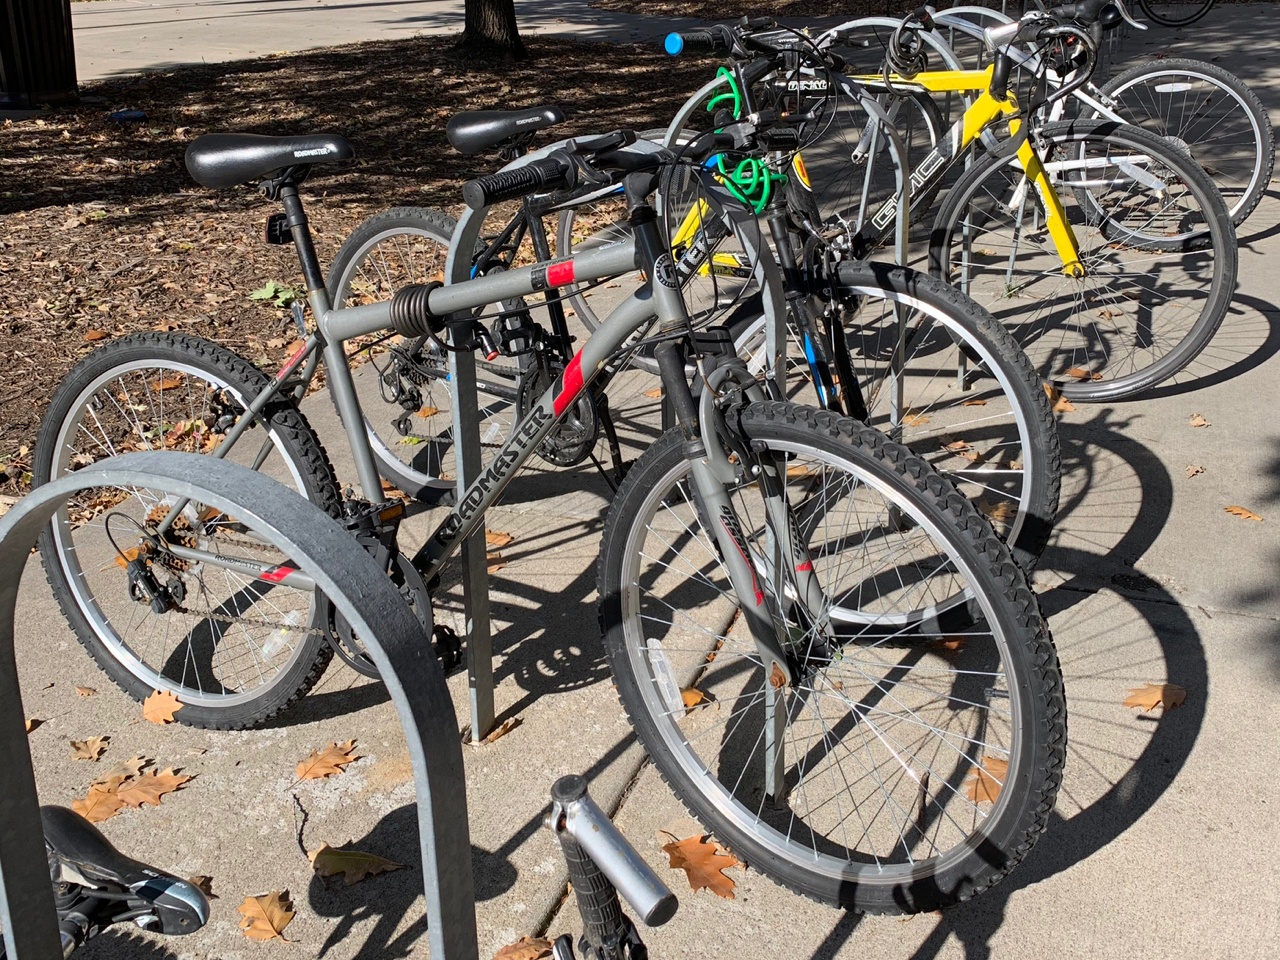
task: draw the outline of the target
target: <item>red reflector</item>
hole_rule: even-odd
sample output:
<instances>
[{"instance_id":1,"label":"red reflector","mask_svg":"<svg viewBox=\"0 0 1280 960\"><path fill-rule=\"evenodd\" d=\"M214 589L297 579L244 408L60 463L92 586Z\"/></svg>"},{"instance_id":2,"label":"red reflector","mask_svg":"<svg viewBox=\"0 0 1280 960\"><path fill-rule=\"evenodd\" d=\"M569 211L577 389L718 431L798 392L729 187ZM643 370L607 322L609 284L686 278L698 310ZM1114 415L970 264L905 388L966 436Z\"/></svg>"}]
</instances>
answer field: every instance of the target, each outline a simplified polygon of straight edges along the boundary
<instances>
[{"instance_id":1,"label":"red reflector","mask_svg":"<svg viewBox=\"0 0 1280 960\"><path fill-rule=\"evenodd\" d=\"M556 287L571 283L575 280L573 260L563 260L565 261L554 262L548 265L546 277L549 286Z\"/></svg>"},{"instance_id":2,"label":"red reflector","mask_svg":"<svg viewBox=\"0 0 1280 960\"><path fill-rule=\"evenodd\" d=\"M281 565L262 572L260 575L260 579L276 583L282 582L287 576L296 571L296 568L289 566Z\"/></svg>"}]
</instances>

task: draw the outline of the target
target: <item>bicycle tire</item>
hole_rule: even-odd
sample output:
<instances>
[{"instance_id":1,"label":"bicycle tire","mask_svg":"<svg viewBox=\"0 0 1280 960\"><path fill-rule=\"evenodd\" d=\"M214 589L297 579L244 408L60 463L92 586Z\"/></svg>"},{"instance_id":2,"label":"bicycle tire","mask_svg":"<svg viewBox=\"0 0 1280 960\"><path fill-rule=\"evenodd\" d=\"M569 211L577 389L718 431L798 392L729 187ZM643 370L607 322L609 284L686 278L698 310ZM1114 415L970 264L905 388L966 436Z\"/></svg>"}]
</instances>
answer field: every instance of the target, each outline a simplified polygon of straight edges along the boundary
<instances>
[{"instance_id":1,"label":"bicycle tire","mask_svg":"<svg viewBox=\"0 0 1280 960\"><path fill-rule=\"evenodd\" d=\"M1066 706L1056 653L1034 596L1017 565L968 500L907 449L849 418L781 401L745 406L737 422L754 449L769 450L797 465L807 457L847 470L908 520L872 519L868 525L934 545L974 585L991 643L970 630L962 666L930 658L927 636L899 637L893 652L879 640L862 647L852 639L835 653L801 667L814 686L805 703L793 690L780 737L799 760L784 765L784 784L769 807L754 759L764 734L764 713L753 706L768 690L749 639L740 658L732 626L738 601L723 591L714 552L682 484L688 468L678 430L669 431L637 461L615 497L605 524L598 576L600 622L620 699L657 769L692 815L742 861L793 891L821 902L870 913L905 913L935 909L968 899L995 884L1026 856L1047 823L1061 779L1065 754ZM1002 701L1008 684L1008 736L995 715L975 729L965 719L949 730L980 729L963 749L936 747L949 774L933 783L930 762L895 741L903 730L891 724L899 707L931 731L930 718L907 704L918 697L982 713L982 698ZM863 736L845 749L855 759L865 751L861 782L878 778L883 764L897 779L879 779L885 800L863 806L850 830L870 854L817 835L823 820L852 818L819 787L843 731ZM961 802L961 783L978 782L996 757L957 759L990 750L989 736L1006 743L1009 766L990 812L971 835L943 846L943 817L932 808ZM1003 679L971 701L945 678L949 670L964 672L976 663ZM869 699L859 701L854 675L841 672L846 658L879 655L904 662L874 666ZM678 687L697 690L716 702L690 720ZM693 567L665 568L664 559L677 541L685 551L701 542L706 558L676 554ZM819 683L847 716L831 727L820 715ZM819 719L821 748L797 738L805 711ZM921 823L919 834L897 823L898 795L906 796L906 821ZM912 845L931 843L938 856L912 856ZM737 689L761 690L738 711ZM702 606L697 589L705 582L716 606ZM809 788L821 790L815 802L805 790L805 770L816 770ZM695 743L725 753L708 759L699 755ZM684 658L680 641L686 633L697 638ZM657 512L684 510L669 526ZM877 853L876 839L882 835L893 856ZM875 730L882 714L894 734ZM652 553L646 532L660 528ZM926 823L938 826L932 841L924 837ZM658 598L652 605L639 599L641 590ZM659 614L673 618L669 627L659 626ZM882 581L891 592L893 577L885 572ZM796 826L801 806L809 819ZM822 574L828 594L837 588ZM882 666L892 679L877 680ZM964 690L983 688L977 679Z\"/></svg>"},{"instance_id":2,"label":"bicycle tire","mask_svg":"<svg viewBox=\"0 0 1280 960\"><path fill-rule=\"evenodd\" d=\"M1217 0L1203 0L1198 7L1190 3L1166 3L1158 5L1152 0L1139 0L1143 13L1154 22L1160 25L1174 28L1186 26L1194 23L1201 19L1216 4ZM1183 8L1192 8L1184 15L1174 15L1174 7Z\"/></svg>"},{"instance_id":3,"label":"bicycle tire","mask_svg":"<svg viewBox=\"0 0 1280 960\"><path fill-rule=\"evenodd\" d=\"M159 688L175 693L184 705L174 716L180 724L215 729L242 729L263 723L306 694L320 678L334 653L323 634L304 632L283 669L269 683L258 689L226 694L186 685L168 671L185 669L166 654L164 670L142 661L103 609L104 594L87 595L93 589L78 557L89 555L82 538L78 554L66 506L41 534L39 545L47 580L73 632L101 669L130 696L140 701ZM36 487L82 465L99 444L94 436L77 448L81 412L105 395L137 397L133 384L148 381L160 399L158 416L161 428L177 413L172 395L164 411L164 393L190 385L194 377L229 391L241 411L269 385L269 377L247 360L214 343L184 334L150 332L122 337L92 352L73 368L54 393L37 436L33 474ZM259 415L259 421L240 441L247 457L259 448L251 440L261 426L268 431L281 463L269 460L261 466L331 515L341 517L341 498L335 473L313 429L288 397L273 397ZM115 453L108 404L95 409L93 420L108 443L103 449ZM133 449L172 448L164 432L149 439L144 431L130 435ZM149 415L130 407L132 421L140 426ZM225 689L229 675L217 679ZM149 416L157 416L155 401ZM188 638L188 651L197 640Z\"/></svg>"},{"instance_id":4,"label":"bicycle tire","mask_svg":"<svg viewBox=\"0 0 1280 960\"><path fill-rule=\"evenodd\" d=\"M1238 77L1216 65L1192 59L1170 58L1136 65L1110 79L1100 91L1116 102L1115 111L1121 118L1170 139L1185 150L1208 172L1227 202L1233 223L1238 227L1253 213L1269 185L1275 162L1275 139L1268 113L1250 87ZM1226 99L1226 111L1242 113L1248 123L1234 137L1221 131L1225 117L1214 106L1211 92L1198 93L1200 104L1189 103L1188 91L1176 89L1187 82L1177 78L1187 78L1220 90ZM1212 141L1194 137L1195 125L1202 120L1206 125L1205 134L1214 134ZM1145 91L1140 90L1146 82L1164 80ZM1226 147L1236 159L1223 156ZM1241 177L1247 162L1248 173ZM1222 143L1229 135L1232 143Z\"/></svg>"},{"instance_id":5,"label":"bicycle tire","mask_svg":"<svg viewBox=\"0 0 1280 960\"><path fill-rule=\"evenodd\" d=\"M938 365L938 354L950 344L988 374L981 380L972 380L967 391L955 391L928 374L902 404L915 413L899 423L893 436L961 490L985 513L1024 571L1031 572L1048 542L1057 512L1061 487L1061 451L1056 420L1038 374L1006 328L971 298L919 270L871 261L842 262L835 293L844 304L857 297L857 314L848 315L847 341L859 346L850 359L866 400L867 384L888 374L877 370L877 356L885 363L890 347L875 337L870 297L911 308L919 333L902 364L906 369L917 360L928 369ZM1021 462L1022 478L1001 491L979 464ZM763 317L730 327L739 356L750 356L752 339L759 335ZM876 388L868 425L889 432L889 399ZM982 390L993 382L1009 408L1006 426L1000 425L999 401ZM948 447L959 439L968 443L959 450ZM1012 517L1000 504L1016 504ZM808 367L799 363L796 368L807 375Z\"/></svg>"},{"instance_id":6,"label":"bicycle tire","mask_svg":"<svg viewBox=\"0 0 1280 960\"><path fill-rule=\"evenodd\" d=\"M1161 190L1152 194L1163 207L1149 216L1137 205L1098 200L1093 188L1068 185L1058 198L1077 202L1068 210L1089 274L1057 296L1063 281L1062 264L1044 231L1035 226L1044 212L1036 190L1020 187L1034 224L1021 250L1023 208L1012 230L1009 252L973 245L1003 243L994 230L974 236L1015 208L1010 187L1018 189L1017 157L985 156L960 178L940 209L930 242L930 273L965 290L1009 327L1042 377L1069 399L1093 402L1131 398L1176 374L1195 359L1214 335L1230 307L1238 269L1236 236L1226 205L1208 175L1196 163L1162 137L1130 124L1082 120L1044 125L1039 136L1066 160L1067 173L1080 166L1087 150L1100 149L1107 167L1118 166L1112 155L1143 157ZM1194 223L1190 241L1159 234L1161 218L1176 198L1194 206L1194 212L1170 217L1179 224ZM1174 285L1163 274L1179 266L1190 280L1212 274L1201 290ZM1138 354L1175 339L1177 345L1149 362ZM1124 364L1113 362L1112 342L1133 348ZM1141 227L1129 227L1111 215L1112 209L1122 216L1136 210ZM1128 184L1122 202L1143 182L1137 175L1113 182ZM1040 283L1037 310L1027 310L1023 290L1035 293ZM1130 272L1122 259L1132 253L1143 254ZM1128 318L1133 315L1133 335L1112 321ZM1163 332L1175 321L1186 330L1179 335ZM1014 262L1022 264L1015 283ZM1169 184L1184 188L1174 196ZM1101 357L1089 346L1100 343ZM1025 259L1038 253L1037 264ZM1152 266L1159 258L1163 271Z\"/></svg>"},{"instance_id":7,"label":"bicycle tire","mask_svg":"<svg viewBox=\"0 0 1280 960\"><path fill-rule=\"evenodd\" d=\"M448 386L447 357L438 353L428 341L407 347L414 359L423 360L424 382L415 384L424 401L412 411L387 398L381 371L376 378L377 362L372 355L351 367L365 422L366 431L381 476L417 500L432 501L452 494L458 473L454 457L452 410ZM451 216L430 208L401 207L383 211L364 220L347 236L330 265L326 285L334 310L349 305L355 300L388 299L398 286L441 279L446 255L457 222ZM482 442L501 445L511 424L506 398L495 397L480 407ZM515 365L476 359L477 371L500 378L496 386L514 391L521 372ZM426 246L420 258L414 254L415 246ZM397 423L408 426L408 432L401 433ZM397 376L395 389L406 386Z\"/></svg>"}]
</instances>

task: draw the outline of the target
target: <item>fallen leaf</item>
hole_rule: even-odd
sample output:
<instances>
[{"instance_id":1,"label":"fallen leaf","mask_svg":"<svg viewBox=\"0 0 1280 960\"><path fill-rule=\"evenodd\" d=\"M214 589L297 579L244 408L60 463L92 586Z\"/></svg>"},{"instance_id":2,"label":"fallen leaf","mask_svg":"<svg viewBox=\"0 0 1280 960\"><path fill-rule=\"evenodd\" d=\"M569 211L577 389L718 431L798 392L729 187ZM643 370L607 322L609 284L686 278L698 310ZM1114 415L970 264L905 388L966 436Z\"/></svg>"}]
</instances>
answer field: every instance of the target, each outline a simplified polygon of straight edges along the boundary
<instances>
[{"instance_id":1,"label":"fallen leaf","mask_svg":"<svg viewBox=\"0 0 1280 960\"><path fill-rule=\"evenodd\" d=\"M963 440L956 440L956 441L946 444L945 449L955 452L961 451L969 449L969 446L967 442Z\"/></svg>"},{"instance_id":2,"label":"fallen leaf","mask_svg":"<svg viewBox=\"0 0 1280 960\"><path fill-rule=\"evenodd\" d=\"M95 695L98 691L94 688L83 686L75 686L74 689L81 697L87 697Z\"/></svg>"},{"instance_id":3,"label":"fallen leaf","mask_svg":"<svg viewBox=\"0 0 1280 960\"><path fill-rule=\"evenodd\" d=\"M207 753L207 748L190 748L186 751L189 756L197 757Z\"/></svg>"},{"instance_id":4,"label":"fallen leaf","mask_svg":"<svg viewBox=\"0 0 1280 960\"><path fill-rule=\"evenodd\" d=\"M1007 521L1014 519L1017 514L1017 509L1011 501L1005 500L992 504L983 499L978 504L980 510L992 520Z\"/></svg>"},{"instance_id":5,"label":"fallen leaf","mask_svg":"<svg viewBox=\"0 0 1280 960\"><path fill-rule=\"evenodd\" d=\"M73 759L84 759L91 760L96 762L106 750L110 736L97 736L84 741L70 740L71 755Z\"/></svg>"},{"instance_id":6,"label":"fallen leaf","mask_svg":"<svg viewBox=\"0 0 1280 960\"><path fill-rule=\"evenodd\" d=\"M908 410L903 420L903 425L908 426L917 426L929 423L931 418L923 413L918 413Z\"/></svg>"},{"instance_id":7,"label":"fallen leaf","mask_svg":"<svg viewBox=\"0 0 1280 960\"><path fill-rule=\"evenodd\" d=\"M151 384L151 387L161 391L181 387L184 383L184 379L179 376L166 376L158 381Z\"/></svg>"},{"instance_id":8,"label":"fallen leaf","mask_svg":"<svg viewBox=\"0 0 1280 960\"><path fill-rule=\"evenodd\" d=\"M137 558L140 551L140 546L134 546L118 552L113 559L114 564L123 568L127 568L128 563Z\"/></svg>"},{"instance_id":9,"label":"fallen leaf","mask_svg":"<svg viewBox=\"0 0 1280 960\"><path fill-rule=\"evenodd\" d=\"M989 801L993 803L997 800L1008 771L1008 762L994 757L985 756L981 765L971 770L965 780L966 794L974 803Z\"/></svg>"},{"instance_id":10,"label":"fallen leaf","mask_svg":"<svg viewBox=\"0 0 1280 960\"><path fill-rule=\"evenodd\" d=\"M1052 384L1045 382L1044 387L1045 391L1052 405L1052 412L1070 412L1075 410L1074 405L1066 397L1062 395L1061 390Z\"/></svg>"},{"instance_id":11,"label":"fallen leaf","mask_svg":"<svg viewBox=\"0 0 1280 960\"><path fill-rule=\"evenodd\" d=\"M125 805L135 808L147 804L159 806L161 797L177 790L192 778L175 772L171 767L160 774L153 770L125 782L118 788L117 793L120 799Z\"/></svg>"},{"instance_id":12,"label":"fallen leaf","mask_svg":"<svg viewBox=\"0 0 1280 960\"><path fill-rule=\"evenodd\" d=\"M1242 506L1236 505L1230 505L1223 508L1228 513L1243 519L1248 519L1258 521L1264 520L1260 515Z\"/></svg>"},{"instance_id":13,"label":"fallen leaf","mask_svg":"<svg viewBox=\"0 0 1280 960\"><path fill-rule=\"evenodd\" d=\"M313 750L307 758L297 764L296 774L299 779L319 779L344 772L346 765L360 759L360 755L354 754L355 738L341 744L331 743L322 750Z\"/></svg>"},{"instance_id":14,"label":"fallen leaf","mask_svg":"<svg viewBox=\"0 0 1280 960\"><path fill-rule=\"evenodd\" d=\"M116 793L118 788L125 778L117 776L104 783L95 783L90 786L85 799L75 798L72 802L72 809L91 822L98 822L115 816L124 804Z\"/></svg>"},{"instance_id":15,"label":"fallen leaf","mask_svg":"<svg viewBox=\"0 0 1280 960\"><path fill-rule=\"evenodd\" d=\"M384 493L390 497L399 498L407 498L406 494L386 479L381 479L381 485ZM442 474L440 479L447 479Z\"/></svg>"},{"instance_id":16,"label":"fallen leaf","mask_svg":"<svg viewBox=\"0 0 1280 960\"><path fill-rule=\"evenodd\" d=\"M1162 706L1166 711L1181 705L1185 701L1186 691L1184 687L1174 684L1162 684L1146 683L1142 687L1129 689L1123 705L1127 707L1139 707L1144 712L1149 712L1157 706Z\"/></svg>"},{"instance_id":17,"label":"fallen leaf","mask_svg":"<svg viewBox=\"0 0 1280 960\"><path fill-rule=\"evenodd\" d=\"M1193 413L1189 420L1190 427L1206 427L1212 425L1201 413Z\"/></svg>"},{"instance_id":18,"label":"fallen leaf","mask_svg":"<svg viewBox=\"0 0 1280 960\"><path fill-rule=\"evenodd\" d=\"M93 782L98 783L104 783L118 776L128 779L139 775L143 769L152 763L150 759L135 755L131 759L119 762L99 775Z\"/></svg>"},{"instance_id":19,"label":"fallen leaf","mask_svg":"<svg viewBox=\"0 0 1280 960\"><path fill-rule=\"evenodd\" d=\"M238 925L246 937L258 940L280 939L289 942L282 934L294 916L293 906L290 900L288 891L284 890L256 896L247 896L244 901L236 910L244 916Z\"/></svg>"},{"instance_id":20,"label":"fallen leaf","mask_svg":"<svg viewBox=\"0 0 1280 960\"><path fill-rule=\"evenodd\" d=\"M212 886L212 877L204 875L197 875L187 878L187 881L198 889L210 900L219 899L217 895L213 893Z\"/></svg>"},{"instance_id":21,"label":"fallen leaf","mask_svg":"<svg viewBox=\"0 0 1280 960\"><path fill-rule=\"evenodd\" d=\"M936 649L952 652L958 652L964 649L968 638L964 635L946 635L932 642L930 646Z\"/></svg>"},{"instance_id":22,"label":"fallen leaf","mask_svg":"<svg viewBox=\"0 0 1280 960\"><path fill-rule=\"evenodd\" d=\"M172 692L155 690L152 694L145 698L143 705L143 718L152 722L162 724L174 722L174 714L183 706Z\"/></svg>"},{"instance_id":23,"label":"fallen leaf","mask_svg":"<svg viewBox=\"0 0 1280 960\"><path fill-rule=\"evenodd\" d=\"M491 530L486 528L485 535L487 545L496 548L500 548L509 544L515 539L512 535L506 532Z\"/></svg>"},{"instance_id":24,"label":"fallen leaf","mask_svg":"<svg viewBox=\"0 0 1280 960\"><path fill-rule=\"evenodd\" d=\"M682 688L680 692L685 707L687 711L700 704L704 703L707 699L706 694L702 691L695 687Z\"/></svg>"},{"instance_id":25,"label":"fallen leaf","mask_svg":"<svg viewBox=\"0 0 1280 960\"><path fill-rule=\"evenodd\" d=\"M786 476L790 478L803 478L809 476L814 472L808 465L799 463L792 463L787 467Z\"/></svg>"},{"instance_id":26,"label":"fallen leaf","mask_svg":"<svg viewBox=\"0 0 1280 960\"><path fill-rule=\"evenodd\" d=\"M25 718L25 729L28 734L44 723L44 720L37 718Z\"/></svg>"},{"instance_id":27,"label":"fallen leaf","mask_svg":"<svg viewBox=\"0 0 1280 960\"><path fill-rule=\"evenodd\" d=\"M93 342L108 338L111 335L105 331L97 329L90 329L83 337L83 341Z\"/></svg>"},{"instance_id":28,"label":"fallen leaf","mask_svg":"<svg viewBox=\"0 0 1280 960\"><path fill-rule=\"evenodd\" d=\"M1186 477L1189 479L1205 472L1205 470L1202 466L1195 464L1189 464L1186 468Z\"/></svg>"},{"instance_id":29,"label":"fallen leaf","mask_svg":"<svg viewBox=\"0 0 1280 960\"><path fill-rule=\"evenodd\" d=\"M672 842L665 844L662 848L669 856L670 867L685 870L692 890L697 891L705 887L723 898L734 899L733 889L736 885L734 881L723 874L723 870L741 864L732 854L724 853L718 843L700 835L679 839L670 834L665 834L672 837Z\"/></svg>"},{"instance_id":30,"label":"fallen leaf","mask_svg":"<svg viewBox=\"0 0 1280 960\"><path fill-rule=\"evenodd\" d=\"M662 387L657 387L652 389L651 389L644 392L644 396L652 398L662 398Z\"/></svg>"},{"instance_id":31,"label":"fallen leaf","mask_svg":"<svg viewBox=\"0 0 1280 960\"><path fill-rule=\"evenodd\" d=\"M487 555L487 572L493 573L501 569L507 565L506 559L502 557L500 553L495 552Z\"/></svg>"},{"instance_id":32,"label":"fallen leaf","mask_svg":"<svg viewBox=\"0 0 1280 960\"><path fill-rule=\"evenodd\" d=\"M1103 377L1101 373L1093 372L1083 368L1075 367L1066 370L1066 375L1081 380L1101 380Z\"/></svg>"},{"instance_id":33,"label":"fallen leaf","mask_svg":"<svg viewBox=\"0 0 1280 960\"><path fill-rule=\"evenodd\" d=\"M987 400L980 398L972 398L962 402L962 406L979 406L986 405Z\"/></svg>"},{"instance_id":34,"label":"fallen leaf","mask_svg":"<svg viewBox=\"0 0 1280 960\"><path fill-rule=\"evenodd\" d=\"M429 405L425 405L416 411L415 415L422 418L428 418L438 413L439 411L437 407Z\"/></svg>"},{"instance_id":35,"label":"fallen leaf","mask_svg":"<svg viewBox=\"0 0 1280 960\"><path fill-rule=\"evenodd\" d=\"M542 960L552 956L552 944L550 940L540 937L535 938L525 935L517 941L500 948L494 956L493 960Z\"/></svg>"},{"instance_id":36,"label":"fallen leaf","mask_svg":"<svg viewBox=\"0 0 1280 960\"><path fill-rule=\"evenodd\" d=\"M343 850L333 848L323 841L317 850L309 852L308 856L317 875L324 877L330 877L341 873L344 878L344 884L349 886L372 875L403 869L405 865L376 855L354 850Z\"/></svg>"},{"instance_id":37,"label":"fallen leaf","mask_svg":"<svg viewBox=\"0 0 1280 960\"><path fill-rule=\"evenodd\" d=\"M483 738L482 743L489 745L512 731L523 723L522 717L514 716L505 720L491 731Z\"/></svg>"}]
</instances>

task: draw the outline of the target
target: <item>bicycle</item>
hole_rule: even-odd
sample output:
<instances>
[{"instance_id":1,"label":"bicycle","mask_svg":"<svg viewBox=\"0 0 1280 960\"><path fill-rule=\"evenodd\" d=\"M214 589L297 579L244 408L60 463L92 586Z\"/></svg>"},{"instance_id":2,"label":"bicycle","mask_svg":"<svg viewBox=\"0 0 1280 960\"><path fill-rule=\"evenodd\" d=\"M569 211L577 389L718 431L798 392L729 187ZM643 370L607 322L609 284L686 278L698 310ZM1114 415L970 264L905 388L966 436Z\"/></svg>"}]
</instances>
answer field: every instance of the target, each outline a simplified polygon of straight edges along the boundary
<instances>
[{"instance_id":1,"label":"bicycle","mask_svg":"<svg viewBox=\"0 0 1280 960\"><path fill-rule=\"evenodd\" d=\"M1218 0L1138 0L1143 12L1154 22L1163 26L1176 27L1188 26L1198 21L1214 7Z\"/></svg>"},{"instance_id":2,"label":"bicycle","mask_svg":"<svg viewBox=\"0 0 1280 960\"><path fill-rule=\"evenodd\" d=\"M934 220L929 271L984 303L1010 328L1040 374L1069 399L1098 400L1131 397L1181 370L1204 348L1228 310L1238 265L1234 234L1224 201L1202 170L1164 139L1129 125L1082 121L1030 127L1026 121L1036 111L1068 96L1087 81L1096 57L1095 31L1107 6L1104 0L1087 0L986 31L996 61L982 71L924 71L920 36L933 30L928 14L917 14L900 23L889 43L890 63L881 74L850 78L889 99L934 91L982 91L912 175L912 202L929 195L981 134L1007 122L1012 136L963 173ZM857 259L888 239L898 200L893 196L875 212L864 210L861 176L853 169L845 207L822 221L840 234L831 243ZM1038 41L1072 79L1021 108L1008 91L1013 62L1007 46L1014 40ZM873 156L880 123L871 123L855 134L855 156ZM725 33L711 32L713 45L728 45Z\"/></svg>"},{"instance_id":3,"label":"bicycle","mask_svg":"<svg viewBox=\"0 0 1280 960\"><path fill-rule=\"evenodd\" d=\"M831 312L823 316L794 294L811 285L785 263L788 396L864 418L921 454L979 504L1029 569L1047 542L1057 502L1059 452L1050 405L1028 363L1004 331L971 302L913 270L842 264L840 292L847 326L861 330L854 344L833 337ZM617 188L539 196L491 229L484 225L486 211L467 211L457 224L433 211L402 208L374 215L354 230L336 256L327 281L336 304L388 297L398 285L446 273L455 280L491 268L497 251L510 262L517 238L529 231L535 252L547 242L542 216L558 217L555 248L560 256L572 255L584 219L597 228L578 238L579 249L611 242L627 233ZM453 426L448 397L449 370L430 342L397 346L355 374L382 475L417 497L452 489ZM698 272L707 283L707 298L739 301L726 325L753 373L772 370L777 360L767 343L769 298L756 285L750 298L738 295L743 283L752 283L754 253L726 251L719 237L709 237L699 205L675 196L670 214L673 245L720 244ZM496 451L528 392L524 378L545 380L568 361L562 299L568 299L588 333L600 322L583 284L570 283L545 292L552 330L520 336L551 369L541 374L485 363L478 383L483 442ZM560 114L555 108L538 107L520 111L486 111L455 116L447 127L455 147L469 153L496 148L509 162L527 154L534 127L550 126ZM565 467L585 460L596 440L592 429L569 446L540 451L544 459ZM609 416L613 404L599 411L615 469L605 477L614 486L625 468ZM530 331L530 305L513 302L495 323L494 337L508 324ZM915 332L899 351L899 330L906 321ZM638 357L632 366L656 373L652 358ZM784 212L766 204L758 212L774 220ZM772 48L773 57L793 56L794 51ZM658 403L640 412L656 418ZM462 252L477 250L468 263Z\"/></svg>"},{"instance_id":4,"label":"bicycle","mask_svg":"<svg viewBox=\"0 0 1280 960\"><path fill-rule=\"evenodd\" d=\"M1084 119L1107 120L1137 124L1168 139L1204 167L1227 202L1232 221L1238 228L1258 206L1274 168L1275 140L1268 113L1246 83L1215 64L1181 58L1166 58L1134 65L1098 86L1091 80L1051 107L1047 120L1062 120L1071 104ZM964 69L952 45L957 37L977 41L977 68L985 66L987 49L983 39L983 20L1000 26L1012 20L996 10L980 7L964 7L933 13L934 30L921 37L952 71ZM929 98L923 98L931 109L921 109L918 100L894 99L911 111L909 129L918 130L919 140L934 145L947 132L943 114ZM881 43L880 29L897 29L902 18L865 17L831 28L818 43L829 41L835 49L844 51L860 31L870 29ZM1018 71L1040 72L1035 54L1010 45L1007 49ZM1049 74L1050 85L1062 80Z\"/></svg>"},{"instance_id":5,"label":"bicycle","mask_svg":"<svg viewBox=\"0 0 1280 960\"><path fill-rule=\"evenodd\" d=\"M534 451L595 380L644 344L651 345L678 422L632 465L609 511L599 570L600 620L620 695L652 757L690 809L743 859L780 882L831 903L883 912L924 909L973 896L1011 871L1043 831L1061 779L1066 728L1062 684L1051 640L1024 575L978 511L921 460L855 420L769 398L710 315L695 328L680 295L681 279L697 271L705 252L671 254L649 197L680 163L670 151L622 132L566 144L513 170L471 181L463 193L477 209L542 190L622 181L633 215L630 241L446 285L439 281L399 288L390 301L331 310L297 188L316 162L353 156L343 138L205 135L188 147L188 166L198 183L221 189L256 179L286 209L268 222L289 228L306 281L316 329L277 374L227 383L237 358L193 338L147 335L98 351L60 389L38 442L39 480L72 468L76 454L154 437L166 418L146 397L183 396L222 405L213 437L204 421L157 434L223 456L238 450L258 465L273 460L395 570L429 583ZM315 645L334 629L323 598L286 563L263 564L246 554L235 518L203 515L193 504L135 502L123 491L136 520L127 537L96 521L93 505L75 501L41 536L46 572L81 642L130 694L169 689L184 704L175 719L202 726L246 726L281 710L318 676ZM404 504L384 497L345 362L344 341L392 329L409 338L447 336L445 350L484 349L473 310L535 292L552 275L586 281L638 268L649 278L585 342L412 559L399 557L394 535ZM322 353L356 463L362 496L341 498L322 450L295 405ZM277 642L299 671L213 686L187 665L217 668L208 648L237 633L223 625ZM187 598L224 571L255 588L269 622L272 604L306 612L302 620L276 615L273 631L225 603L199 618L203 649L193 648ZM751 147L712 133L684 151L716 215L748 229L755 221L700 165L713 151ZM688 715L703 736L684 732L683 689L695 685L723 708ZM863 825L851 838L845 805L862 812ZM856 757L836 749L845 736L860 738ZM107 422L112 408L124 412L115 433ZM261 441L237 442L257 424ZM773 269L762 245L759 269Z\"/></svg>"}]
</instances>

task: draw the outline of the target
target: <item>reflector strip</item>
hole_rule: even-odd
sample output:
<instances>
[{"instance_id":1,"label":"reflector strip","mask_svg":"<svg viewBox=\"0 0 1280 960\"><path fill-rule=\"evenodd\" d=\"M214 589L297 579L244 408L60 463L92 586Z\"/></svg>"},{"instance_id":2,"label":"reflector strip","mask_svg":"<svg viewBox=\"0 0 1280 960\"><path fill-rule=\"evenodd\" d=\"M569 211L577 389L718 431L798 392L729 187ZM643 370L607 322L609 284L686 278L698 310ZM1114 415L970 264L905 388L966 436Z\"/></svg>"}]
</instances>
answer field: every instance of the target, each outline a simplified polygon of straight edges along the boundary
<instances>
[{"instance_id":1,"label":"reflector strip","mask_svg":"<svg viewBox=\"0 0 1280 960\"><path fill-rule=\"evenodd\" d=\"M575 277L572 259L550 263L547 267L546 278L548 286L556 287L572 283Z\"/></svg>"},{"instance_id":2,"label":"reflector strip","mask_svg":"<svg viewBox=\"0 0 1280 960\"><path fill-rule=\"evenodd\" d=\"M582 389L583 381L581 370L581 353L577 353L572 359L562 375L562 388L560 392L555 398L553 403L556 416L561 415L566 408L572 403Z\"/></svg>"}]
</instances>

